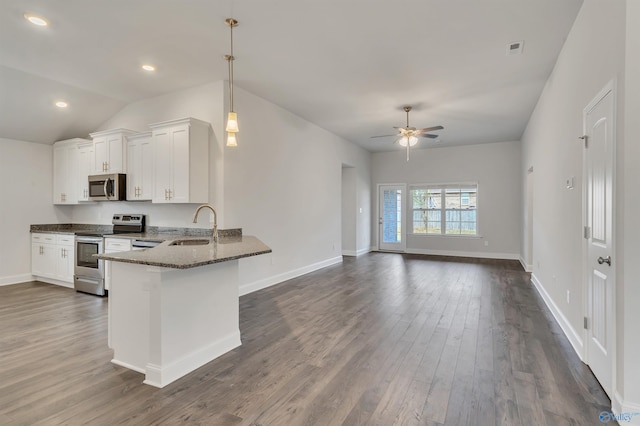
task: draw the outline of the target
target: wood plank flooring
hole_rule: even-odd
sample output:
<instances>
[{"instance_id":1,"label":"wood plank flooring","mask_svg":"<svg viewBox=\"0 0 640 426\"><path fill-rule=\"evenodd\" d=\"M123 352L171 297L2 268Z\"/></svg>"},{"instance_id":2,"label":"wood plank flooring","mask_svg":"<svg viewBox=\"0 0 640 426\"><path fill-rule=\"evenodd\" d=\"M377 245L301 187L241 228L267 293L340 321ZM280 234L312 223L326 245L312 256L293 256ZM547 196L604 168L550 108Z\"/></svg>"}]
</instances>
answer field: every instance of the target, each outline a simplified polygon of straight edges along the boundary
<instances>
[{"instance_id":1,"label":"wood plank flooring","mask_svg":"<svg viewBox=\"0 0 640 426\"><path fill-rule=\"evenodd\" d=\"M162 389L142 385L143 376L110 363L112 353L107 347L107 300L39 282L0 287L0 425L172 425L176 424L225 425L572 425L599 424L598 413L611 409L609 400L588 368L580 362L517 262L379 253L371 253L240 298L242 346Z\"/></svg>"}]
</instances>

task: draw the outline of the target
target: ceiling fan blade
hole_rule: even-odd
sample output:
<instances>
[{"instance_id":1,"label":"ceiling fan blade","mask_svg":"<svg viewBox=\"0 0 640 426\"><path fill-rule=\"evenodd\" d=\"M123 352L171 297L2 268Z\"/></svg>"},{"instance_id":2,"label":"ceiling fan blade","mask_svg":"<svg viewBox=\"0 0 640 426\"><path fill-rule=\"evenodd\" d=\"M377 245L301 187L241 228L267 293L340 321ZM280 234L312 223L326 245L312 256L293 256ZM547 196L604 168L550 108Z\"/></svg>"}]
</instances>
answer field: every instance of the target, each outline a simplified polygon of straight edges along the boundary
<instances>
[{"instance_id":1,"label":"ceiling fan blade","mask_svg":"<svg viewBox=\"0 0 640 426\"><path fill-rule=\"evenodd\" d=\"M397 134L394 134L390 135L382 135L372 136L369 138L376 138L387 137L398 136Z\"/></svg>"},{"instance_id":2,"label":"ceiling fan blade","mask_svg":"<svg viewBox=\"0 0 640 426\"><path fill-rule=\"evenodd\" d=\"M416 133L423 133L440 130L444 129L444 127L442 126L435 126L431 127L419 129L416 130Z\"/></svg>"},{"instance_id":3,"label":"ceiling fan blade","mask_svg":"<svg viewBox=\"0 0 640 426\"><path fill-rule=\"evenodd\" d=\"M438 138L440 136L433 134L420 134L415 136L420 137L434 139Z\"/></svg>"}]
</instances>

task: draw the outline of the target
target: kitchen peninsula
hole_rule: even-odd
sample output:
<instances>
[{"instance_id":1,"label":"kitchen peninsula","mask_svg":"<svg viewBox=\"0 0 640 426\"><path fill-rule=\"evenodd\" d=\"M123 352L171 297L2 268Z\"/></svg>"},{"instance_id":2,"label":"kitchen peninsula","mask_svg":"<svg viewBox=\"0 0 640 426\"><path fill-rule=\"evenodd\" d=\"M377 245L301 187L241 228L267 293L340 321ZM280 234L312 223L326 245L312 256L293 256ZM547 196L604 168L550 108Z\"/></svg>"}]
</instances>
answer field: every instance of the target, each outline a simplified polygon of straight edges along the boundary
<instances>
[{"instance_id":1,"label":"kitchen peninsula","mask_svg":"<svg viewBox=\"0 0 640 426\"><path fill-rule=\"evenodd\" d=\"M111 287L109 291L109 322L110 344L114 352L113 363L145 374L144 383L158 387L163 387L234 348L241 345L239 326L239 293L238 262L241 258L269 253L271 249L257 238L238 234L221 235L216 242L213 237L184 237L169 239L156 247L144 250L97 255L102 259L111 261Z\"/></svg>"}]
</instances>

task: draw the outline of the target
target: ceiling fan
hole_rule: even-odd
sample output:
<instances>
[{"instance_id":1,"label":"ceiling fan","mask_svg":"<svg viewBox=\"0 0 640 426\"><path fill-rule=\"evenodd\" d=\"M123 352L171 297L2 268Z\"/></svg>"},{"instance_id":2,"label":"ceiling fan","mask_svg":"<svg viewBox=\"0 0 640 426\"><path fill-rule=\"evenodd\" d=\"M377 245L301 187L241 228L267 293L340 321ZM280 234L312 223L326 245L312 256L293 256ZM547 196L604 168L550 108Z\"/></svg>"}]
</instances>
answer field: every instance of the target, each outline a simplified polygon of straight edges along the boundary
<instances>
[{"instance_id":1,"label":"ceiling fan","mask_svg":"<svg viewBox=\"0 0 640 426\"><path fill-rule=\"evenodd\" d=\"M409 151L411 147L417 144L419 138L425 138L434 139L438 137L438 135L427 133L430 132L444 129L444 126L435 126L426 128L418 129L409 126L409 113L413 108L410 106L404 106L403 109L406 113L407 117L407 122L406 127L393 127L398 130L398 134L373 136L370 138L375 138L396 136L397 138L394 143L398 143L407 149L407 161L409 161Z\"/></svg>"}]
</instances>

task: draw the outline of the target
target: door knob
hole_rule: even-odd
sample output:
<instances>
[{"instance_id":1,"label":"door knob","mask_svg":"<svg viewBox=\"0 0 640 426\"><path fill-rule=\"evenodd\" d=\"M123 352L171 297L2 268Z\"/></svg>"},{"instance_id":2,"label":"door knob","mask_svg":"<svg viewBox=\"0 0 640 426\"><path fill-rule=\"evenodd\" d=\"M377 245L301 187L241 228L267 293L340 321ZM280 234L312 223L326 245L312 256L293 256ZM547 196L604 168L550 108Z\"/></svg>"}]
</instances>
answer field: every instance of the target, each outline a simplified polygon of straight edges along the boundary
<instances>
[{"instance_id":1,"label":"door knob","mask_svg":"<svg viewBox=\"0 0 640 426\"><path fill-rule=\"evenodd\" d=\"M611 256L607 256L606 258L600 257L597 260L599 264L607 263L610 267L611 265Z\"/></svg>"}]
</instances>

